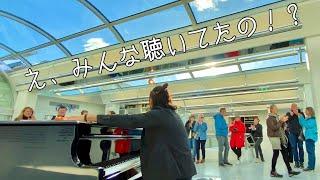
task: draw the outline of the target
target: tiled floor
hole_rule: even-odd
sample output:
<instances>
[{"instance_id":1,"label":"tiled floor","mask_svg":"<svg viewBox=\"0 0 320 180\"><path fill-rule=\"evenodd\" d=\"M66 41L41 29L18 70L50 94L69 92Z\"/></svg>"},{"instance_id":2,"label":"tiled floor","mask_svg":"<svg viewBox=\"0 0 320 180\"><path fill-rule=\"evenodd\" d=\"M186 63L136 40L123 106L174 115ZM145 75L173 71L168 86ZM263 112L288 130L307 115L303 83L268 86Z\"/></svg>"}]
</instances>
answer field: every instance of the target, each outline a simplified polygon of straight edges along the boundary
<instances>
[{"instance_id":1,"label":"tiled floor","mask_svg":"<svg viewBox=\"0 0 320 180\"><path fill-rule=\"evenodd\" d=\"M272 178L269 176L272 153L270 150L264 152L266 162L262 163L255 163L255 161L238 164L234 163L236 162L234 153L231 150L229 153L229 158L230 162L235 164L233 166L225 167L219 167L217 162L217 149L207 149L206 157L207 161L203 164L196 165L198 174L192 179L204 180L208 179L215 180L261 180L278 179L276 178ZM320 180L320 177L319 158L317 162L318 166L314 172L302 172L300 175L289 178L282 158L281 153L278 159L277 169L278 173L285 175L282 179L303 180ZM317 153L319 156L320 154L318 151ZM294 169L300 171L302 170L296 169Z\"/></svg>"}]
</instances>

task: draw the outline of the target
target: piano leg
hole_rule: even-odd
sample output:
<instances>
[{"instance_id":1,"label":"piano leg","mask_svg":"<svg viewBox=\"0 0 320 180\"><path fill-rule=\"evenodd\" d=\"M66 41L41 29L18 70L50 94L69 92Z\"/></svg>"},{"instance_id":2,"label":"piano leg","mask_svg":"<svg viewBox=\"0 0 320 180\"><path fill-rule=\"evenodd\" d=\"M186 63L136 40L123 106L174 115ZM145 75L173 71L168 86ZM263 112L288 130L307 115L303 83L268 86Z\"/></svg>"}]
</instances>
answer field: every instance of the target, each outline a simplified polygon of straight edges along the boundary
<instances>
[{"instance_id":1,"label":"piano leg","mask_svg":"<svg viewBox=\"0 0 320 180\"><path fill-rule=\"evenodd\" d=\"M85 165L90 165L92 164L90 156L91 142L90 140L79 140L78 144L77 153L79 158L82 164L83 163Z\"/></svg>"},{"instance_id":2,"label":"piano leg","mask_svg":"<svg viewBox=\"0 0 320 180\"><path fill-rule=\"evenodd\" d=\"M104 180L105 174L104 168L100 167L98 169L98 180Z\"/></svg>"}]
</instances>

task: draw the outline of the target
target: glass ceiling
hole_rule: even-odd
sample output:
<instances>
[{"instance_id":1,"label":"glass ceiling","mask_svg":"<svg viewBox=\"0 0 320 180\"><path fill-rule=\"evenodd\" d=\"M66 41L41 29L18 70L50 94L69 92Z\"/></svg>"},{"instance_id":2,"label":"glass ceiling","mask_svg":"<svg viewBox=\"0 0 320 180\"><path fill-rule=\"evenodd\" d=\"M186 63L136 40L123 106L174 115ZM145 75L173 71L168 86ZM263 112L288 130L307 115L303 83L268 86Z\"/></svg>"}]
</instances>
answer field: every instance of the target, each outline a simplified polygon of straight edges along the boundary
<instances>
[{"instance_id":1,"label":"glass ceiling","mask_svg":"<svg viewBox=\"0 0 320 180\"><path fill-rule=\"evenodd\" d=\"M190 2L188 6L184 6L184 1L170 0L159 0L155 1L151 0L107 0L54 0L0 0L0 56L1 66L8 66L5 69L13 70L24 67L52 61L73 55L116 44L175 29L190 26L192 21L190 18L194 17L198 23L258 7L279 1L278 0L195 0ZM191 15L185 8L191 7ZM12 58L12 54L19 58ZM113 26L108 23L112 22Z\"/></svg>"}]
</instances>

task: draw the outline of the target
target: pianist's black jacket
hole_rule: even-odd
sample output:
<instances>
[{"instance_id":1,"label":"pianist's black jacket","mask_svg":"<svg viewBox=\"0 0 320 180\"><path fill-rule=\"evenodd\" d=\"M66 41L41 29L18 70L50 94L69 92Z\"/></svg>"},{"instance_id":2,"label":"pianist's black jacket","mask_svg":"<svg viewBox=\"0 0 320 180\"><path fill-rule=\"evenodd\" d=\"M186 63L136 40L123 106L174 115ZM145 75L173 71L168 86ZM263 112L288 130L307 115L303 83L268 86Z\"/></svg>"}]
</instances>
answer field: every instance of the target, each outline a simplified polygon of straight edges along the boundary
<instances>
[{"instance_id":1,"label":"pianist's black jacket","mask_svg":"<svg viewBox=\"0 0 320 180\"><path fill-rule=\"evenodd\" d=\"M130 115L98 115L97 120L98 124L107 125L111 127L134 128L144 128L141 139L141 164L143 179L146 180L175 180L179 178L186 178L191 177L197 173L192 158L190 150L187 143L187 135L183 124L180 118L174 110L160 107L155 107L150 111L144 114Z\"/></svg>"}]
</instances>

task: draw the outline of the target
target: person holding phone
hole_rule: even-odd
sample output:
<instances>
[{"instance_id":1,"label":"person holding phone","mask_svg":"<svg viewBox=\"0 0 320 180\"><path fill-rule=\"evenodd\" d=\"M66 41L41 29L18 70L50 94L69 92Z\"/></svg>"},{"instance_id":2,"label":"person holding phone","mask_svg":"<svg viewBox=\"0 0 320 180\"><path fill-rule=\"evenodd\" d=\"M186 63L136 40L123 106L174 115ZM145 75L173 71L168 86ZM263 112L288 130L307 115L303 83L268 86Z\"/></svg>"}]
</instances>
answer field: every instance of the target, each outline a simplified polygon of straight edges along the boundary
<instances>
[{"instance_id":1,"label":"person holding phone","mask_svg":"<svg viewBox=\"0 0 320 180\"><path fill-rule=\"evenodd\" d=\"M196 159L196 155L195 138L195 134L194 130L193 130L196 123L195 118L195 117L192 113L192 116L191 114L188 120L185 124L185 128L188 136L189 147L191 151L193 159L195 160Z\"/></svg>"},{"instance_id":2,"label":"person holding phone","mask_svg":"<svg viewBox=\"0 0 320 180\"><path fill-rule=\"evenodd\" d=\"M290 144L291 153L292 153L295 164L294 168L304 168L304 154L303 143L304 139L301 125L299 123L299 116L294 113L297 112L303 116L304 116L303 112L299 109L297 104L293 103L291 106L290 113L289 111L286 115L288 116L288 121L286 122L287 126L288 135Z\"/></svg>"},{"instance_id":3,"label":"person holding phone","mask_svg":"<svg viewBox=\"0 0 320 180\"><path fill-rule=\"evenodd\" d=\"M305 111L305 113L306 117L297 111L298 110L294 111L295 115L299 116L299 122L300 124L303 128L306 141L306 148L308 155L308 167L303 170L306 171L313 171L315 168L316 157L315 156L315 143L318 139L318 135L317 122L315 117L315 113L313 108L311 107L307 107Z\"/></svg>"},{"instance_id":4,"label":"person holding phone","mask_svg":"<svg viewBox=\"0 0 320 180\"><path fill-rule=\"evenodd\" d=\"M205 146L207 138L207 124L208 123L204 122L204 116L203 114L199 114L198 119L198 121L196 122L193 130L196 134L195 138L196 142L196 157L197 161L196 162L197 164L206 162L205 161ZM200 161L200 150L201 149L202 158Z\"/></svg>"},{"instance_id":5,"label":"person holding phone","mask_svg":"<svg viewBox=\"0 0 320 180\"><path fill-rule=\"evenodd\" d=\"M267 125L267 134L269 138L273 150L273 154L271 168L270 176L280 178L284 176L282 175L277 173L276 168L276 166L279 154L279 151L281 151L282 156L288 171L289 177L300 174L300 172L293 171L290 165L287 153L287 150L284 143L285 139L284 130L282 134L282 132L281 128L286 121L288 121L288 116L283 116L279 119L278 113L278 109L276 105L271 105L270 108L270 112L266 121Z\"/></svg>"},{"instance_id":6,"label":"person holding phone","mask_svg":"<svg viewBox=\"0 0 320 180\"><path fill-rule=\"evenodd\" d=\"M244 147L245 141L245 133L246 127L245 129L245 124L242 122L240 117L236 117L233 122L234 123L231 123L229 127L229 131L231 132L230 146L233 151L237 156L238 162L240 162L240 158L242 153L241 152L242 147Z\"/></svg>"},{"instance_id":7,"label":"person holding phone","mask_svg":"<svg viewBox=\"0 0 320 180\"><path fill-rule=\"evenodd\" d=\"M261 124L259 123L260 121L258 117L255 117L254 119L254 123L250 128L252 132L253 137L255 142L255 150L256 158L256 162L259 162L259 156L262 163L263 161L264 163L264 157L262 151L261 144L263 140L263 128Z\"/></svg>"}]
</instances>

